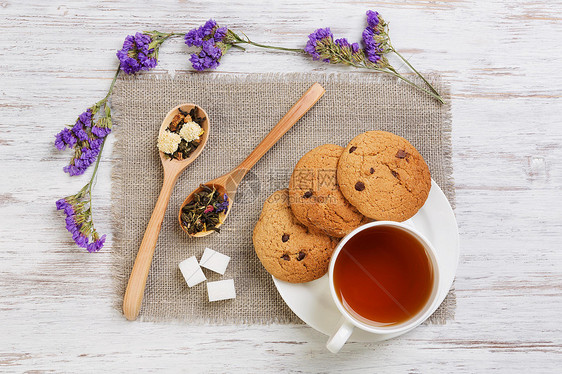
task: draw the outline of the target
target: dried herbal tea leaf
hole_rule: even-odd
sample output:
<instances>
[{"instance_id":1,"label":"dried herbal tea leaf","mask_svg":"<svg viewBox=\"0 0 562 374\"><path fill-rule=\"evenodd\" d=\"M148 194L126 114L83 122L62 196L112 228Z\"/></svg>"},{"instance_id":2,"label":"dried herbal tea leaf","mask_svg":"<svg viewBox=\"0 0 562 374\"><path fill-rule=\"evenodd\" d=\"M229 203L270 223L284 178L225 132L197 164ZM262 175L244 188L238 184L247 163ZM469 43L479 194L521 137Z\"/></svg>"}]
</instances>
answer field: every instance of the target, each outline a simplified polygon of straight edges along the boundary
<instances>
[{"instance_id":1,"label":"dried herbal tea leaf","mask_svg":"<svg viewBox=\"0 0 562 374\"><path fill-rule=\"evenodd\" d=\"M214 230L220 232L219 226L221 222L221 216L227 213L229 206L229 199L227 194L222 195L215 189L205 185L201 185L201 191L194 194L193 199L182 208L181 223L188 233L191 235L201 232Z\"/></svg>"}]
</instances>

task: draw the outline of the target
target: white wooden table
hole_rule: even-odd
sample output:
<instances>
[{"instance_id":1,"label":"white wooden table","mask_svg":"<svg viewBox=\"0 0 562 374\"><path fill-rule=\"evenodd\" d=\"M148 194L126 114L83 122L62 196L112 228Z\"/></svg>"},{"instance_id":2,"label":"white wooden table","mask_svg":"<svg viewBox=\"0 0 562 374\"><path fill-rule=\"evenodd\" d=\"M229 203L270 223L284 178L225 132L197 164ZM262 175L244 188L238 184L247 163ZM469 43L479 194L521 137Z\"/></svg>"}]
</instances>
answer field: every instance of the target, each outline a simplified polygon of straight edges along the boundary
<instances>
[{"instance_id":1,"label":"white wooden table","mask_svg":"<svg viewBox=\"0 0 562 374\"><path fill-rule=\"evenodd\" d=\"M211 17L260 41L290 47L304 45L307 35L317 27L331 26L335 34L358 39L365 22L364 11L375 6L367 2L341 1L183 1L161 0L157 2L0 0L0 372L47 371L159 371L163 369L192 372L328 372L336 369L346 372L556 372L562 365L562 108L562 2L549 0L511 1L398 0L381 2L377 8L390 23L393 42L422 71L439 71L451 82L453 94L454 175L457 188L457 218L460 226L462 253L456 282L457 298L456 318L442 326L423 326L398 339L379 344L349 343L339 355L332 355L324 349L325 337L306 326L205 326L128 322L112 306L111 243L98 254L88 254L73 245L60 214L55 211L54 200L77 191L89 177L69 178L61 172L70 154L54 150L53 138L60 128L105 94L117 63L115 53L126 35L142 30L185 31ZM223 59L219 72L334 71L338 68L293 55L248 48L247 52L231 51ZM100 232L111 232L109 211L111 154L106 152L95 192L96 221ZM158 72L190 70L186 46L179 40L164 45Z\"/></svg>"}]
</instances>

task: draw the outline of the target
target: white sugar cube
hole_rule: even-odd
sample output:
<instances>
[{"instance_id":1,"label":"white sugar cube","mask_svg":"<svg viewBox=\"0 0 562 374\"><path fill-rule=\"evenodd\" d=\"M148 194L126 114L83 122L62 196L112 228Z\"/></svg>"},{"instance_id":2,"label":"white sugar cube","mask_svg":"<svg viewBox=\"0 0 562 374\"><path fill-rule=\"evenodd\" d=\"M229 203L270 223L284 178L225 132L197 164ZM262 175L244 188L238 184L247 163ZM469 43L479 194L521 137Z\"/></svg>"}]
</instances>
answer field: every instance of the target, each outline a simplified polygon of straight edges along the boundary
<instances>
[{"instance_id":1,"label":"white sugar cube","mask_svg":"<svg viewBox=\"0 0 562 374\"><path fill-rule=\"evenodd\" d=\"M209 248L205 248L204 252L199 263L203 267L220 274L223 276L230 260L230 257L221 253L215 251Z\"/></svg>"},{"instance_id":2,"label":"white sugar cube","mask_svg":"<svg viewBox=\"0 0 562 374\"><path fill-rule=\"evenodd\" d=\"M236 297L236 293L233 279L227 279L229 280L224 280L212 282L207 282L207 287L209 299L210 302L229 299L233 299Z\"/></svg>"},{"instance_id":3,"label":"white sugar cube","mask_svg":"<svg viewBox=\"0 0 562 374\"><path fill-rule=\"evenodd\" d=\"M206 277L202 271L199 265L195 256L193 256L179 263L179 267L189 287L192 287L206 280Z\"/></svg>"}]
</instances>

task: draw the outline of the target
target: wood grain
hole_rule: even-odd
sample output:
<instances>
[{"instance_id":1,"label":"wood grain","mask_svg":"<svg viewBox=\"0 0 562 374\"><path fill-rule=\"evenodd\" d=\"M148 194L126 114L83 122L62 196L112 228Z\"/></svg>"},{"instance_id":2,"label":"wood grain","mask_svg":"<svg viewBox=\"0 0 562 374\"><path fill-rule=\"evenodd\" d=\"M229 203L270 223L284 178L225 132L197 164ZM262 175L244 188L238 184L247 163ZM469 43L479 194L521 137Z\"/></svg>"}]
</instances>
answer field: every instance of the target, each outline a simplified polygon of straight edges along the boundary
<instances>
[{"instance_id":1,"label":"wood grain","mask_svg":"<svg viewBox=\"0 0 562 374\"><path fill-rule=\"evenodd\" d=\"M157 149L152 150L159 153L164 175L162 187L149 221L137 254L126 289L123 301L123 314L130 322L136 319L140 311L149 272L154 254L155 249L172 192L179 176L202 152L206 145L209 137L210 127L209 118L204 109L199 108L197 114L204 118L201 124L203 132L198 147L186 158L181 160L173 159ZM184 103L170 110L162 122L160 129L160 133L167 130L175 116L179 113L178 108L188 113L197 106L191 103Z\"/></svg>"},{"instance_id":2,"label":"wood grain","mask_svg":"<svg viewBox=\"0 0 562 374\"><path fill-rule=\"evenodd\" d=\"M562 157L562 74L562 2L556 0L466 1L383 0L376 4L362 1L299 1L227 2L215 0L142 2L77 0L60 2L0 0L0 223L0 371L98 371L289 372L489 372L556 372L562 364L562 250L562 169L559 161ZM111 242L100 253L91 255L75 248L54 205L56 199L77 192L89 176L70 178L61 172L70 155L53 149L54 133L105 94L117 63L114 55L126 35L141 30L184 31L211 17L259 41L288 47L303 46L307 35L317 27L331 26L337 36L358 39L365 24L364 11L375 6L389 22L394 45L422 72L439 71L450 82L453 94L453 140L457 215L461 236L461 258L456 280L457 308L455 320L443 326L424 326L398 339L380 344L348 343L337 357L324 350L325 337L305 326L188 326L180 324L129 323L112 307ZM310 61L307 57L248 48L246 52L231 50L224 57L218 72L346 71L350 69ZM106 150L94 195L96 225L101 233L109 233L111 141ZM179 39L163 46L156 73L189 71L188 49Z\"/></svg>"},{"instance_id":3,"label":"wood grain","mask_svg":"<svg viewBox=\"0 0 562 374\"><path fill-rule=\"evenodd\" d=\"M238 187L244 177L250 170L305 113L309 111L324 94L326 90L317 82L312 85L271 130L265 137L239 165L229 172L219 177L204 183L208 188L215 189L221 195L227 195L229 198L229 204L226 214L221 213L220 222L216 227L220 227L226 220L231 210ZM183 231L194 237L203 237L214 233L213 229L190 234L183 224L181 216L183 208L194 199L194 195L203 191L202 186L194 190L186 197L179 210L178 215L178 221ZM136 311L137 316L140 309L140 301ZM220 157L227 157L226 153Z\"/></svg>"}]
</instances>

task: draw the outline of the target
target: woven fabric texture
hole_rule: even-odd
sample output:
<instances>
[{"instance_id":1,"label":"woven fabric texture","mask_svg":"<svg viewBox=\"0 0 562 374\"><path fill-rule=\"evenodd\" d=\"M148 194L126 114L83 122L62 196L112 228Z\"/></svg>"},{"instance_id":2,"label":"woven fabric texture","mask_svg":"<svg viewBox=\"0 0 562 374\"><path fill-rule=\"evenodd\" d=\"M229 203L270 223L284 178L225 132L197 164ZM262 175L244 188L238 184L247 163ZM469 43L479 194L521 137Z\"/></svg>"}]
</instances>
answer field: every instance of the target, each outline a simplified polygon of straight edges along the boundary
<instances>
[{"instance_id":1,"label":"woven fabric texture","mask_svg":"<svg viewBox=\"0 0 562 374\"><path fill-rule=\"evenodd\" d=\"M430 97L397 80L370 73L306 74L299 73L231 75L198 73L175 76L147 74L119 79L112 100L117 138L114 150L115 165L113 172L113 216L115 227L113 246L114 272L116 287L116 307L121 308L122 298L135 257L162 184L162 169L156 147L156 141L160 125L167 112L176 105L187 102L195 103L207 111L210 121L210 137L205 150L181 175L173 192L162 226L145 292L140 318L149 321L182 320L195 324L204 323L236 324L301 323L280 297L269 275L262 266L253 250L252 231L266 198L274 191L288 186L290 174L299 158L312 148L327 143L346 145L354 136L368 130L386 130L405 137L419 150L429 165L432 175L454 206L454 185L452 180L450 107L439 103ZM201 183L226 173L242 161L307 89L317 80L326 88L326 94L254 167L240 184L234 207L220 233L192 240L180 228L177 220L178 210L185 197ZM205 270L208 280L235 279L237 299L209 303L205 283L188 289L178 268L178 263L194 254L199 259L206 246L230 256L231 260L224 277ZM427 323L443 323L454 316L455 298L452 290L441 306ZM436 75L431 80L448 99L448 89Z\"/></svg>"}]
</instances>

